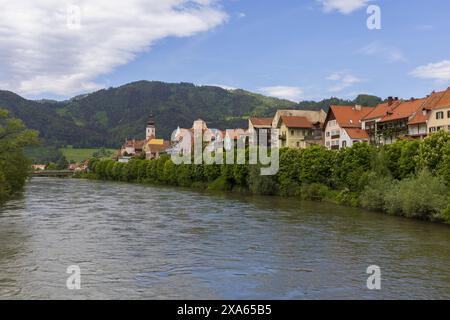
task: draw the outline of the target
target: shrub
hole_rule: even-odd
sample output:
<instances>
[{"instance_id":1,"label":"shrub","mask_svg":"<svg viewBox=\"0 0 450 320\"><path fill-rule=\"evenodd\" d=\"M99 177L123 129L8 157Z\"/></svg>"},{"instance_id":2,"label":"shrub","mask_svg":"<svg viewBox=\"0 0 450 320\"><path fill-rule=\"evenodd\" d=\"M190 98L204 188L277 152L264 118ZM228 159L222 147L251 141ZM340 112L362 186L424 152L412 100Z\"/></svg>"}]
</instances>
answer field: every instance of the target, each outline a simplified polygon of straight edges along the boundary
<instances>
[{"instance_id":1,"label":"shrub","mask_svg":"<svg viewBox=\"0 0 450 320\"><path fill-rule=\"evenodd\" d=\"M266 195L277 195L279 188L279 186L276 180L276 176L262 176L260 170L261 167L258 165L252 165L249 169L248 183L250 191L255 194Z\"/></svg>"},{"instance_id":2,"label":"shrub","mask_svg":"<svg viewBox=\"0 0 450 320\"><path fill-rule=\"evenodd\" d=\"M397 183L389 176L379 176L374 172L370 172L366 177L367 184L360 196L360 203L362 207L372 210L383 210L385 207L385 201L386 193L394 189L394 185Z\"/></svg>"},{"instance_id":3,"label":"shrub","mask_svg":"<svg viewBox=\"0 0 450 320\"><path fill-rule=\"evenodd\" d=\"M302 185L300 192L300 195L302 199L307 200L311 200L320 201L326 198L329 192L329 188L325 185L318 183L312 183L314 184L306 185Z\"/></svg>"},{"instance_id":4,"label":"shrub","mask_svg":"<svg viewBox=\"0 0 450 320\"><path fill-rule=\"evenodd\" d=\"M433 176L428 170L422 170L417 176L405 179L392 186L385 194L385 209L388 213L423 219L432 219L444 210L447 204L447 196L448 190L442 178Z\"/></svg>"}]
</instances>

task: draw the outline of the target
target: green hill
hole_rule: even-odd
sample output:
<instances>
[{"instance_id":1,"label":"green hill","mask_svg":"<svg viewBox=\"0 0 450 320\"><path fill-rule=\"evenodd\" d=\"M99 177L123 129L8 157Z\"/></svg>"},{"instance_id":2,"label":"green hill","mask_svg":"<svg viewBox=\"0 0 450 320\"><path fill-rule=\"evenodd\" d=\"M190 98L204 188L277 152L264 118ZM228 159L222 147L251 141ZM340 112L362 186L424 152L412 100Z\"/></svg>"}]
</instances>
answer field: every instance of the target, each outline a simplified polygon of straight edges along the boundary
<instances>
[{"instance_id":1,"label":"green hill","mask_svg":"<svg viewBox=\"0 0 450 320\"><path fill-rule=\"evenodd\" d=\"M143 138L145 125L150 114L154 115L156 122L158 135L167 138L178 127L190 127L195 119L201 118L207 122L209 126L222 129L228 128L247 127L248 116L271 116L278 109L328 109L330 104L350 104L355 102L333 98L319 102L309 101L298 104L291 101L268 97L242 90L228 90L212 86L198 86L188 83L173 84L154 81L140 81L114 88L104 89L96 92L75 97L67 101L42 100L38 101L27 100L11 92L0 90L0 107L10 110L13 115L23 120L28 127L39 131L47 144L56 145L71 145L75 147L118 147L125 138ZM359 99L371 106L382 100L371 96L360 96Z\"/></svg>"}]
</instances>

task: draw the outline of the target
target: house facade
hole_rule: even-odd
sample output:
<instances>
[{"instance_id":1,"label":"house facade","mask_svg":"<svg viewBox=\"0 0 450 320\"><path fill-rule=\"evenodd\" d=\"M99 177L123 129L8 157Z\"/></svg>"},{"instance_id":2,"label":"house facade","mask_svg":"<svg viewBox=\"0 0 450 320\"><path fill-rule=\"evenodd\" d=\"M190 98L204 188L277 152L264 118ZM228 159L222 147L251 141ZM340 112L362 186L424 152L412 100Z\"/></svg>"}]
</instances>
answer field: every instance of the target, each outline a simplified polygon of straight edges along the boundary
<instances>
[{"instance_id":1,"label":"house facade","mask_svg":"<svg viewBox=\"0 0 450 320\"><path fill-rule=\"evenodd\" d=\"M279 129L279 133L280 147L301 148L305 148L309 146L312 140L307 138L313 137L318 131L321 134L322 129L321 124L316 124L312 123L309 119L305 117L295 116L280 116L277 123L276 128Z\"/></svg>"},{"instance_id":2,"label":"house facade","mask_svg":"<svg viewBox=\"0 0 450 320\"><path fill-rule=\"evenodd\" d=\"M305 110L278 110L275 115L272 122L272 128L279 129L279 147L304 148L316 144L323 145L323 127L327 114L322 110L317 111Z\"/></svg>"},{"instance_id":3,"label":"house facade","mask_svg":"<svg viewBox=\"0 0 450 320\"><path fill-rule=\"evenodd\" d=\"M373 108L363 107L359 105L353 106L331 106L325 122L325 145L328 149L337 150L344 148L353 146L354 143L361 142L369 142L369 136L367 132L362 129L362 118L366 116L369 112L373 111Z\"/></svg>"}]
</instances>

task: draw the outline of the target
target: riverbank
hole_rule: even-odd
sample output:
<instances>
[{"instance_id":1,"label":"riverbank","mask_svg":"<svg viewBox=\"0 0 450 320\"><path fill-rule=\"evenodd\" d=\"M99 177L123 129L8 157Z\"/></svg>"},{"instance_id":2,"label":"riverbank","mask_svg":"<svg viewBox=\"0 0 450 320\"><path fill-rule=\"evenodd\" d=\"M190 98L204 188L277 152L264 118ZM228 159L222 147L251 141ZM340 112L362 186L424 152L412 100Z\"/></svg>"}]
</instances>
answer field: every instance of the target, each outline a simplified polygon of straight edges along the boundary
<instances>
[{"instance_id":1,"label":"riverbank","mask_svg":"<svg viewBox=\"0 0 450 320\"><path fill-rule=\"evenodd\" d=\"M359 207L405 217L445 223L450 223L450 199L449 195L450 169L450 133L440 132L420 141L402 141L380 148L376 148L367 144L356 144L339 152L331 151L319 146L313 146L306 149L280 149L280 170L275 176L261 176L257 165L199 165L189 164L175 165L167 155L155 160L134 159L126 165L112 160L91 160L89 164L90 174L88 178L105 180L135 182L231 192L239 192L261 195L275 195L306 200L324 201L354 207Z\"/></svg>"}]
</instances>

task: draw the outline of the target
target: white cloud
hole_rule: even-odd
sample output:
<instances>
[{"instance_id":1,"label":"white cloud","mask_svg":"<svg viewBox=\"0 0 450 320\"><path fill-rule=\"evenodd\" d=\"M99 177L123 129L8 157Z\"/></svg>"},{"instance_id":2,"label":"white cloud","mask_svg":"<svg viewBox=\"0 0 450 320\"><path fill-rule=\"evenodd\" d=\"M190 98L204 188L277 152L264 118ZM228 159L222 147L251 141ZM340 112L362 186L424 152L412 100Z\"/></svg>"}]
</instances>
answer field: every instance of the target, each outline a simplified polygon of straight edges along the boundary
<instances>
[{"instance_id":1,"label":"white cloud","mask_svg":"<svg viewBox=\"0 0 450 320\"><path fill-rule=\"evenodd\" d=\"M411 76L412 75L418 78L434 80L439 83L444 83L450 81L450 60L445 60L440 62L439 62L417 67L416 69L411 72Z\"/></svg>"},{"instance_id":2,"label":"white cloud","mask_svg":"<svg viewBox=\"0 0 450 320\"><path fill-rule=\"evenodd\" d=\"M363 80L348 72L344 71L345 72L337 72L333 73L326 77L326 80L332 81L336 84L329 88L329 92L337 93L342 91L352 86L357 83L361 82Z\"/></svg>"},{"instance_id":3,"label":"white cloud","mask_svg":"<svg viewBox=\"0 0 450 320\"><path fill-rule=\"evenodd\" d=\"M380 57L389 62L402 62L407 61L400 49L394 47L386 46L381 43L376 41L371 43L368 45L358 50L357 53L372 56Z\"/></svg>"},{"instance_id":4,"label":"white cloud","mask_svg":"<svg viewBox=\"0 0 450 320\"><path fill-rule=\"evenodd\" d=\"M244 18L248 15L245 14L247 13L241 12L239 13L238 14L238 18Z\"/></svg>"},{"instance_id":5,"label":"white cloud","mask_svg":"<svg viewBox=\"0 0 450 320\"><path fill-rule=\"evenodd\" d=\"M298 102L301 101L304 94L304 90L303 89L299 87L287 86L272 86L268 87L264 87L259 89L258 91L266 95L283 99L285 99Z\"/></svg>"},{"instance_id":6,"label":"white cloud","mask_svg":"<svg viewBox=\"0 0 450 320\"><path fill-rule=\"evenodd\" d=\"M344 14L349 14L363 7L368 5L368 3L372 0L316 0L319 1L323 5L325 12L339 11L340 12Z\"/></svg>"},{"instance_id":7,"label":"white cloud","mask_svg":"<svg viewBox=\"0 0 450 320\"><path fill-rule=\"evenodd\" d=\"M210 86L219 87L225 90L229 90L232 91L237 89L237 88L232 86L220 84L208 84L205 86Z\"/></svg>"},{"instance_id":8,"label":"white cloud","mask_svg":"<svg viewBox=\"0 0 450 320\"><path fill-rule=\"evenodd\" d=\"M69 24L67 2L58 0L2 0L0 15L0 81L3 85L2 89L13 90L23 94L51 93L61 95L67 95L103 87L94 81L98 76L110 73L115 68L131 61L139 54L149 49L157 40L170 36L180 37L191 36L199 32L208 30L226 21L227 15L215 5L215 0L130 0L121 2L106 0L79 0L75 2L80 7L80 28L75 24Z\"/></svg>"}]
</instances>

